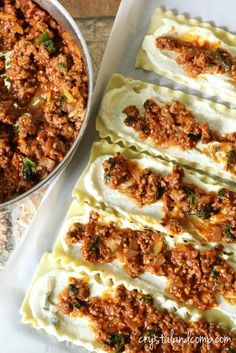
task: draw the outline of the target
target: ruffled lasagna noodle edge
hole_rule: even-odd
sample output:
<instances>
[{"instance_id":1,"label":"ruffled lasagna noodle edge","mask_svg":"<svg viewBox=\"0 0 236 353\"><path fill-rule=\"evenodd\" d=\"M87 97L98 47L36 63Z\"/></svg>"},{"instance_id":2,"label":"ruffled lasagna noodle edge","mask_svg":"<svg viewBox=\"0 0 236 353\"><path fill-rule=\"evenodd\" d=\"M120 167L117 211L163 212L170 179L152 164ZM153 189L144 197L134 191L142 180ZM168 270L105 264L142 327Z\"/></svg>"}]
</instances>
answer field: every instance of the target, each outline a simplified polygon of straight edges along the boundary
<instances>
[{"instance_id":1,"label":"ruffled lasagna noodle edge","mask_svg":"<svg viewBox=\"0 0 236 353\"><path fill-rule=\"evenodd\" d=\"M138 219L133 222L134 218L124 211L122 215L118 211L111 209L107 208L104 210L99 207L90 205L84 202L79 197L73 201L70 207L67 215L62 225L57 237L53 248L52 255L55 259L62 259L66 263L75 262L77 266L84 266L88 267L91 271L97 269L97 265L88 264L81 257L75 258L73 255L67 254L63 246L63 241L62 241L70 227L75 223L81 221L81 217L89 218L89 215L91 211L97 212L101 218L101 222L106 222L107 220L113 222L118 223L118 225L126 223L125 227L130 227L133 229L140 229L142 230L146 228L146 224L140 223ZM201 244L190 239L188 240L183 240L182 236L176 236L173 240L173 245L175 246L178 244L188 244L193 246L197 246L203 250L212 249L212 243L206 243L201 248ZM226 261L236 270L236 262L234 253L228 255ZM155 223L153 223L152 228L158 232L162 233L164 239L169 236L168 232L164 233L155 227ZM124 277L124 275L128 278L130 277L122 270L121 276ZM140 285L142 286L142 281L140 281ZM131 226L135 223L135 227ZM146 281L145 284L146 287Z\"/></svg>"},{"instance_id":2,"label":"ruffled lasagna noodle edge","mask_svg":"<svg viewBox=\"0 0 236 353\"><path fill-rule=\"evenodd\" d=\"M68 254L64 251L62 240L68 229L74 222L78 221L78 217L90 215L89 214L91 210L99 213L106 222L106 216L119 224L122 220L130 223L126 215L115 214L113 210L102 211L94 207L89 206L80 200L74 200L71 205L65 220L64 221L53 249L52 256L56 261L59 260L64 264L68 266L72 264L77 267L82 266L82 268L86 267L91 272L105 271L107 274L121 283L125 282L130 285L132 280L132 283L137 289L146 291L160 300L164 299L175 303L176 307L179 309L186 310L187 315L194 315L195 318L205 318L206 320L218 323L220 322L224 323L226 327L234 327L234 323L231 317L218 310L217 307L208 310L204 312L196 308L192 308L183 304L179 303L174 299L170 298L167 292L160 289L156 288L156 284L152 284L150 279L131 278L122 267L119 271L109 267L109 264L95 265L86 263L80 255L77 259L72 255ZM135 228L145 229L145 225L135 222ZM228 257L228 263L235 269L235 265L232 261L231 257ZM195 245L190 242L191 245Z\"/></svg>"},{"instance_id":3,"label":"ruffled lasagna noodle edge","mask_svg":"<svg viewBox=\"0 0 236 353\"><path fill-rule=\"evenodd\" d=\"M130 222L142 224L152 227L159 224L152 216L137 214L133 213L129 213L119 206L111 206L104 201L100 196L98 201L91 192L86 188L85 181L95 160L100 157L107 155L113 155L118 152L124 155L125 158L130 159L134 159L138 163L141 158L147 158L153 161L154 165L157 163L171 170L171 166L174 164L163 159L154 157L130 148L122 147L117 144L111 144L103 139L93 144L89 161L87 165L75 186L73 192L73 197L83 203L87 203L92 207L97 207L103 210L108 210L112 209L114 213L126 218ZM216 187L223 188L227 188L230 190L234 190L233 188L226 184L191 169L187 169L183 167L186 176L190 178L190 183L195 182L196 185L200 187L204 186L204 190L208 191ZM235 254L236 249L235 244L230 244L222 243L226 248ZM194 235L186 231L181 235L183 236L194 239ZM158 231L169 233L161 227L157 229Z\"/></svg>"},{"instance_id":4,"label":"ruffled lasagna noodle edge","mask_svg":"<svg viewBox=\"0 0 236 353\"><path fill-rule=\"evenodd\" d=\"M236 119L236 109L231 109L224 105L219 103L215 103L209 100L183 93L182 91L176 90L142 81L123 76L119 74L114 74L110 79L104 93L104 99L106 94L114 89L120 88L124 86L131 90L135 89L135 90L139 91L150 87L155 92L169 97L171 102L172 99L178 100L188 107L188 102L194 100L197 102L207 103L211 109L213 109L222 114ZM96 128L101 138L105 139L109 139L114 143L120 143L127 147L133 147L154 156L161 156L169 160L173 160L174 157L168 154L168 149L164 152L158 149L158 147L147 145L141 140L137 138L135 142L126 140L123 135L119 136L107 128L105 121L106 117L101 115L101 110L100 108L96 123ZM225 170L219 170L218 164L212 160L212 164L214 164L217 171L214 175L212 172L212 166L202 165L201 170L213 178L218 177L222 179L224 183L230 182L235 183L235 175ZM187 160L181 157L179 152L179 156L175 158L176 162L183 165L188 165L192 168L199 170L199 164L192 160Z\"/></svg>"},{"instance_id":5,"label":"ruffled lasagna noodle edge","mask_svg":"<svg viewBox=\"0 0 236 353\"><path fill-rule=\"evenodd\" d=\"M186 25L193 27L199 27L207 29L211 31L222 41L231 46L235 46L236 40L236 35L226 31L221 28L213 26L209 23L200 21L195 19L188 18L181 14L176 16L172 10L165 11L161 8L157 8L154 12L151 21L150 27L148 33L144 36L149 35L153 35L159 27L163 26L163 19L166 18L178 22L179 24ZM157 68L149 59L147 54L143 47L141 46L136 59L136 68L141 68L167 77L175 81L188 86L189 88L189 84L185 79ZM211 93L206 85L200 85L196 84L194 88L208 94L219 96L229 102L235 103L235 99L230 99L225 93L223 97L220 89L211 89Z\"/></svg>"},{"instance_id":6,"label":"ruffled lasagna noodle edge","mask_svg":"<svg viewBox=\"0 0 236 353\"><path fill-rule=\"evenodd\" d=\"M90 351L105 352L100 347L99 342L96 346L87 341L82 341L66 335L59 333L54 325L47 325L40 319L34 318L31 310L29 302L31 294L35 284L40 277L46 274L51 271L56 270L60 270L64 271L78 274L78 278L88 277L93 280L97 282L96 275L99 275L100 284L104 284L104 290L109 289L114 285L111 276L107 275L100 271L92 271L86 266L78 266L73 262L68 262L62 257L57 259L49 253L44 253L34 275L25 297L22 305L20 309L20 313L22 316L22 323L31 325L38 330L42 329L48 334L52 336L56 337L59 342L67 341L85 348Z\"/></svg>"},{"instance_id":7,"label":"ruffled lasagna noodle edge","mask_svg":"<svg viewBox=\"0 0 236 353\"><path fill-rule=\"evenodd\" d=\"M112 155L119 152L124 155L125 158L130 159L135 159L138 163L140 159L145 158L152 159L154 163L161 164L167 168L171 168L173 164L172 162L169 162L161 158L155 158L154 156L126 147L121 146L118 144L111 144L107 141L105 139L101 139L99 142L95 142L92 147L91 152L90 158L88 163L82 174L78 180L74 188L72 195L83 202L88 202L92 206L103 206L102 209L104 209L104 206L92 196L86 188L84 181L94 161L98 158L104 155ZM191 177L192 179L196 180L196 185L199 186L199 181L204 184L207 191L207 185L218 186L221 188L225 187L231 190L235 189L223 182L220 182L204 174L202 174L194 170L183 167L185 173ZM135 220L131 217L130 222ZM109 205L105 205L109 207Z\"/></svg>"},{"instance_id":8,"label":"ruffled lasagna noodle edge","mask_svg":"<svg viewBox=\"0 0 236 353\"><path fill-rule=\"evenodd\" d=\"M22 323L31 325L38 330L42 329L48 334L55 337L60 342L67 341L85 348L91 351L95 350L98 352L104 352L101 348L99 341L96 346L88 341L83 341L77 338L76 339L68 335L61 334L54 325L47 325L40 319L34 318L29 303L31 293L38 279L49 272L55 270L61 270L72 274L77 273L78 278L89 277L94 282L98 282L98 284L104 286L104 291L113 291L118 286L122 284L130 291L137 289L140 293L147 294L147 290L117 276L113 274L112 275L101 271L96 270L92 271L88 268L84 266L79 266L74 262L69 263L62 258L56 260L50 253L45 253L42 258L37 268L20 310L22 317ZM173 300L165 298L164 296L159 293L152 293L154 300L154 305L160 309L166 309L170 312L174 313L177 317L190 321L200 320L199 314L197 310L190 310L180 305ZM230 318L225 317L221 314L217 318L217 314L212 310L201 317L210 322L216 322L229 330L233 328L232 323L229 322ZM96 278L97 275L99 279Z\"/></svg>"}]
</instances>

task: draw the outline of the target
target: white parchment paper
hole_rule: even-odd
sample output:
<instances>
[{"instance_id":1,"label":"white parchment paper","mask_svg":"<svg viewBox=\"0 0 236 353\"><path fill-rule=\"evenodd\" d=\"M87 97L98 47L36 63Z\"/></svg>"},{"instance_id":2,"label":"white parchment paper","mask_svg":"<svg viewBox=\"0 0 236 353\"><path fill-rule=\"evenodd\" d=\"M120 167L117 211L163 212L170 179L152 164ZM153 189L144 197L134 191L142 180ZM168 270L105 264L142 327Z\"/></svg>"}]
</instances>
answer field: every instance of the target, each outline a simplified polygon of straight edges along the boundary
<instances>
[{"instance_id":1,"label":"white parchment paper","mask_svg":"<svg viewBox=\"0 0 236 353\"><path fill-rule=\"evenodd\" d=\"M44 251L51 251L59 230L72 199L71 195L72 189L88 160L92 142L98 138L95 129L95 120L99 104L107 81L112 73L117 72L131 77L180 89L186 92L191 92L185 87L174 83L158 75L135 69L134 65L136 56L144 36L148 29L152 13L156 7L161 6L192 17L196 17L203 21L206 21L230 31L236 33L236 5L235 0L199 0L195 1L189 0L122 0L121 4L107 47L98 77L95 89L92 116L87 130L80 146L72 161L44 199L28 231L25 235L20 245L14 252L9 262L0 275L0 353L39 353L54 352L58 353L75 352L83 353L85 350L67 343L62 343L40 331L35 330L31 326L21 324L20 320L19 309L36 267ZM199 92L193 91L196 95L201 96Z\"/></svg>"}]
</instances>

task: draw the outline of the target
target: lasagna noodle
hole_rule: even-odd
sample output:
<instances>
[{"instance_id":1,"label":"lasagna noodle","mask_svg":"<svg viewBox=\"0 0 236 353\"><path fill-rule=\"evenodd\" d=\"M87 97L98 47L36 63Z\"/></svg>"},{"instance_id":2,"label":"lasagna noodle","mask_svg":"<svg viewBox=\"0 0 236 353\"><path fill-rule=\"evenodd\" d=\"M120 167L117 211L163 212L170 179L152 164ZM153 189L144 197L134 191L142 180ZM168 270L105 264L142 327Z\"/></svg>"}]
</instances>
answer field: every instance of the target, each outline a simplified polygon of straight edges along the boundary
<instances>
[{"instance_id":1,"label":"lasagna noodle","mask_svg":"<svg viewBox=\"0 0 236 353\"><path fill-rule=\"evenodd\" d=\"M194 78L187 75L182 66L177 63L175 55L171 52L169 53L165 50L159 50L156 45L156 38L162 36L174 36L181 39L190 38L199 38L203 42L205 41L227 50L234 58L236 55L236 36L219 28L215 27L208 23L204 23L194 19L188 19L182 15L177 16L171 11L165 11L161 8L157 8L153 15L150 28L148 33L144 38L141 49L137 57L136 63L136 67L155 72L187 86L205 93L217 96L228 102L235 103L236 97L236 85L229 76L219 74L215 75L211 74L201 74Z\"/></svg>"},{"instance_id":2,"label":"lasagna noodle","mask_svg":"<svg viewBox=\"0 0 236 353\"><path fill-rule=\"evenodd\" d=\"M84 318L79 318L75 319L69 318L58 312L56 305L57 298L59 293L67 284L69 278L73 277L77 279L84 279L89 280L90 291L92 296L101 295L106 290L108 291L114 285L112 279L101 272L97 271L90 271L87 267L81 266L77 267L74 263L65 263L63 259L54 259L51 254L45 252L39 264L20 310L23 324L30 324L37 329L42 329L47 333L54 336L60 341L68 341L76 345L81 346L90 351L104 352L101 345L96 339L94 334L91 329L89 321Z\"/></svg>"},{"instance_id":3,"label":"lasagna noodle","mask_svg":"<svg viewBox=\"0 0 236 353\"><path fill-rule=\"evenodd\" d=\"M89 287L90 291L90 296L104 297L104 295L113 295L119 285L124 285L128 291L136 290L143 295L148 294L147 291L137 288L135 284L122 281L114 276L109 275L98 271L91 271L84 267L78 266L72 263L67 265L63 260L55 260L50 254L45 253L37 269L31 284L21 308L22 322L26 324L31 324L34 328L43 330L56 338L60 341L68 341L76 345L81 346L91 351L104 352L102 344L97 340L89 319L83 316L74 317L63 313L59 311L57 305L58 295L68 284L69 278L74 278L80 280L85 280ZM154 306L160 310L166 309L177 317L181 318L189 322L198 321L199 317L195 312L190 313L186 308L179 307L177 303L172 300L166 299L160 294L153 296L154 302ZM224 322L220 323L230 331L230 327Z\"/></svg>"},{"instance_id":4,"label":"lasagna noodle","mask_svg":"<svg viewBox=\"0 0 236 353\"><path fill-rule=\"evenodd\" d=\"M73 224L78 223L84 224L88 223L91 211L99 214L99 222L106 224L113 222L120 228L128 228L134 230L145 230L145 225L137 223L130 223L126 214L122 216L112 210L108 210L104 211L95 207L92 207L80 201L74 201L69 210L66 220L65 220L58 237L52 254L55 259L62 259L65 264L75 263L78 266L86 266L92 271L100 271L111 274L121 281L125 280L128 284L131 280L136 287L147 291L153 295L162 295L169 299L175 300L166 290L168 283L168 279L163 276L158 276L147 271L137 278L132 278L125 270L122 263L117 259L112 262L104 263L88 263L84 258L81 252L82 242L69 245L65 239L67 233ZM204 312L193 307L187 307L189 313L194 312L199 318L203 316L208 319L218 322L224 321L229 326L236 324L236 314L235 307L226 302L222 297L217 297L219 305L213 309L209 309ZM203 252L212 247L207 244L195 244L190 241L183 241L182 237L177 237L173 238L166 234L162 233L163 240L171 250L178 244L189 244ZM227 262L236 271L236 265L231 256L222 253L222 259ZM178 302L178 305L184 307L185 304ZM153 228L155 231L155 224Z\"/></svg>"},{"instance_id":5,"label":"lasagna noodle","mask_svg":"<svg viewBox=\"0 0 236 353\"><path fill-rule=\"evenodd\" d=\"M105 184L104 177L103 162L114 156L117 152L121 153L127 159L133 161L143 168L149 168L153 171L161 175L168 175L172 170L173 164L161 159L153 157L143 153L137 152L127 148L123 148L118 145L111 145L105 140L101 140L99 143L94 143L91 154L90 160L87 167L79 179L73 191L73 195L79 198L84 202L88 202L91 206L108 207L113 208L121 214L126 214L128 218L131 222L138 222L144 224L149 227L155 226L160 232L168 233L166 226L162 224L163 210L163 203L160 201L139 208L134 201L127 196L121 193L117 190L114 190ZM194 185L206 192L217 192L221 189L226 187L225 185L204 175L191 170L184 169L184 175L183 182ZM204 239L199 232L193 231L187 228L180 235L186 240L190 239L196 242L203 241ZM236 245L232 243L222 242L226 251L235 253Z\"/></svg>"},{"instance_id":6,"label":"lasagna noodle","mask_svg":"<svg viewBox=\"0 0 236 353\"><path fill-rule=\"evenodd\" d=\"M163 147L157 144L150 138L141 139L138 132L132 127L126 126L125 120L128 116L122 112L129 106L135 106L143 115L145 101L151 99L161 106L174 100L182 103L193 116L198 124L208 124L210 130L220 135L236 132L236 111L221 104L214 103L208 100L201 99L181 92L124 77L116 74L111 79L107 87L102 101L97 120L97 129L102 138L106 138L110 137L113 142L121 142L125 145L135 146L143 151L147 151L156 156L160 155L170 160L174 160L181 164L187 165L197 169L202 170L210 175L215 175L235 183L236 165L231 168L227 168L228 153L227 155L227 148L232 149L236 144L231 143L232 147L227 147L227 142L219 142L213 141L206 143L198 142L195 147L184 150L178 146L168 147Z\"/></svg>"}]
</instances>

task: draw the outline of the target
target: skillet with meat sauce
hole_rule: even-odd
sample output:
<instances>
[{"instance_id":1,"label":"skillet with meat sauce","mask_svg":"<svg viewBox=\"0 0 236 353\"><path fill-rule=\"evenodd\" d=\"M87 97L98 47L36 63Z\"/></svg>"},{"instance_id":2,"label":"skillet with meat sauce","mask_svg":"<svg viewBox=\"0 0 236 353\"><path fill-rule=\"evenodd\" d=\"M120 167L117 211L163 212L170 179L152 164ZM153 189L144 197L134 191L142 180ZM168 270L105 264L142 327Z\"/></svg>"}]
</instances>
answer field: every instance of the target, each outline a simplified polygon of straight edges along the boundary
<instances>
[{"instance_id":1,"label":"skillet with meat sauce","mask_svg":"<svg viewBox=\"0 0 236 353\"><path fill-rule=\"evenodd\" d=\"M81 53L79 48L69 34L46 12L31 0L1 0L0 5L0 203L3 203L27 191L48 175L64 157L76 138L82 125L85 114L88 95L87 83L88 79Z\"/></svg>"}]
</instances>

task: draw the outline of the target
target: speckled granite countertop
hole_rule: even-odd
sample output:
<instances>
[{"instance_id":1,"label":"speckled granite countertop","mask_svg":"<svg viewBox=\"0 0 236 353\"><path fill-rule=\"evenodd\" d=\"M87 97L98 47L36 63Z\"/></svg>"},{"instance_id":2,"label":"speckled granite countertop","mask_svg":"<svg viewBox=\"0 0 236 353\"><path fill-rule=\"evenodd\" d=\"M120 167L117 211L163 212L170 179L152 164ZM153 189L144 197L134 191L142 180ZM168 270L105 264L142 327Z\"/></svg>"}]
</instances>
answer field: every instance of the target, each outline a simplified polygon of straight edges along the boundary
<instances>
[{"instance_id":1,"label":"speckled granite countertop","mask_svg":"<svg viewBox=\"0 0 236 353\"><path fill-rule=\"evenodd\" d=\"M76 21L87 42L93 62L94 74L95 81L98 72L105 48L120 0L61 0L61 2L68 10L72 14ZM0 269L2 269L12 251L19 242L22 235L29 225L47 189L48 188L44 187L19 203L14 205L9 209L4 210L0 212Z\"/></svg>"}]
</instances>

